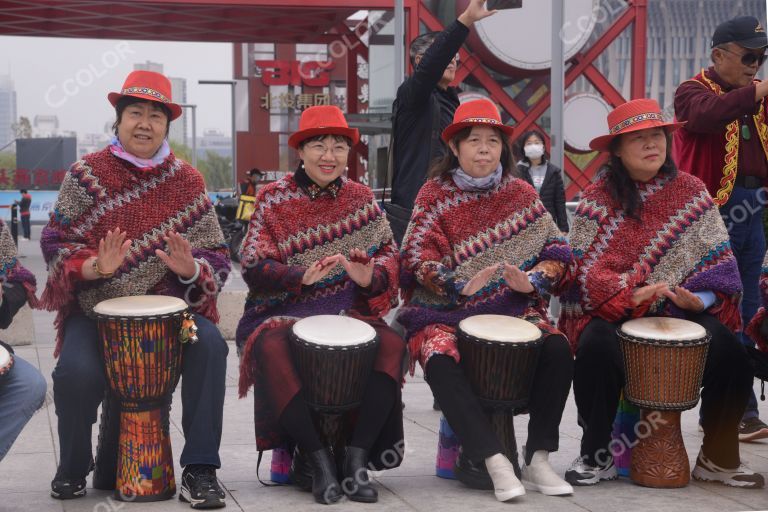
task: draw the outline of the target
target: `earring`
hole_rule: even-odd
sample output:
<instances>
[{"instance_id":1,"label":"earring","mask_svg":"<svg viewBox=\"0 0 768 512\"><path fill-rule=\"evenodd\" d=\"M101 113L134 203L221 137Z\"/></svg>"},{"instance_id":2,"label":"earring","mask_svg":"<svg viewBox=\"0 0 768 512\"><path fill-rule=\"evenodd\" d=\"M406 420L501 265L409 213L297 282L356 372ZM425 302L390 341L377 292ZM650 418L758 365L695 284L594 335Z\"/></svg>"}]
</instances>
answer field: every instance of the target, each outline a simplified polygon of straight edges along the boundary
<instances>
[{"instance_id":1,"label":"earring","mask_svg":"<svg viewBox=\"0 0 768 512\"><path fill-rule=\"evenodd\" d=\"M304 164L302 161L300 164L300 168L303 169L304 169Z\"/></svg>"},{"instance_id":2,"label":"earring","mask_svg":"<svg viewBox=\"0 0 768 512\"><path fill-rule=\"evenodd\" d=\"M348 171L349 170L348 166L345 166L345 169L343 170Z\"/></svg>"}]
</instances>

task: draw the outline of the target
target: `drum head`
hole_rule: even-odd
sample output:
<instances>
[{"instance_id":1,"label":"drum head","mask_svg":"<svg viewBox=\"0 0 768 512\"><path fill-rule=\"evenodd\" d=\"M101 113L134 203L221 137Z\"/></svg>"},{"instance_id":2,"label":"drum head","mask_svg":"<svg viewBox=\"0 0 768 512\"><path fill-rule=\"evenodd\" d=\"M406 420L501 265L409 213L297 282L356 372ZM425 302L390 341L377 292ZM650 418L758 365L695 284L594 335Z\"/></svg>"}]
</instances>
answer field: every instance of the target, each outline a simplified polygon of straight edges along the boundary
<instances>
[{"instance_id":1,"label":"drum head","mask_svg":"<svg viewBox=\"0 0 768 512\"><path fill-rule=\"evenodd\" d=\"M185 301L175 297L159 295L140 295L138 296L129 296L105 300L97 304L94 308L95 313L101 315L119 317L148 317L178 313L186 310L188 306Z\"/></svg>"},{"instance_id":2,"label":"drum head","mask_svg":"<svg viewBox=\"0 0 768 512\"><path fill-rule=\"evenodd\" d=\"M697 340L706 337L706 330L698 324L687 320L675 318L663 317L646 317L628 321L621 325L621 331L630 336L647 340L670 341L684 341Z\"/></svg>"},{"instance_id":3,"label":"drum head","mask_svg":"<svg viewBox=\"0 0 768 512\"><path fill-rule=\"evenodd\" d=\"M525 320L514 317L502 315L476 315L465 319L459 323L459 329L468 335L484 340L491 341L509 343L525 343L538 340L541 336L541 330L535 325Z\"/></svg>"},{"instance_id":4,"label":"drum head","mask_svg":"<svg viewBox=\"0 0 768 512\"><path fill-rule=\"evenodd\" d=\"M376 332L370 325L360 320L349 317L336 315L318 315L302 319L295 323L292 328L294 335L303 341L320 345L341 347L358 345L370 342L376 337Z\"/></svg>"},{"instance_id":5,"label":"drum head","mask_svg":"<svg viewBox=\"0 0 768 512\"><path fill-rule=\"evenodd\" d=\"M2 369L6 367L10 362L11 356L10 352L4 347L0 344L0 369Z\"/></svg>"}]
</instances>

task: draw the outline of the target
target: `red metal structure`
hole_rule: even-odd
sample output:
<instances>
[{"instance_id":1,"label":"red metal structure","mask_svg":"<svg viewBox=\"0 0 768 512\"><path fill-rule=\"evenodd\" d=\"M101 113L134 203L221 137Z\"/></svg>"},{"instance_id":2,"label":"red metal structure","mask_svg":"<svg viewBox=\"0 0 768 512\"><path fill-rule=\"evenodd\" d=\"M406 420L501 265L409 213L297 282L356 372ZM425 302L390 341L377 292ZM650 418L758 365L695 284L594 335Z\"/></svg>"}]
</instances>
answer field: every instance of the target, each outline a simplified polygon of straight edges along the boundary
<instances>
[{"instance_id":1,"label":"red metal structure","mask_svg":"<svg viewBox=\"0 0 768 512\"><path fill-rule=\"evenodd\" d=\"M347 109L351 114L360 112L358 95L363 84L356 72L358 57L368 61L368 48L359 39L368 27L358 26L354 30L344 21L358 10L393 10L394 0L142 0L105 2L100 0L0 0L0 34L4 35L178 41L300 43L331 43L339 41L346 46ZM596 67L594 62L623 31L633 29L632 79L631 96L635 98L645 96L645 71L647 0L627 0L627 8L590 48L586 48L569 61L565 79L566 88L583 75L611 105L618 105L626 100ZM495 81L476 56L462 48L462 65L456 79L461 82L470 74L516 122L516 135L535 125L551 104L549 95L544 95L527 112ZM404 0L406 15L406 38L408 42L419 35L421 23L429 30L441 30L442 25L420 0ZM605 156L597 156L582 170L571 159L566 158L565 172L572 180L567 192L569 198L588 185L604 161ZM366 147L361 144L356 149L358 156L350 164L350 177L357 179L368 155ZM543 82L537 76L517 98L528 98ZM246 169L253 160L248 154L238 155L238 169ZM249 133L238 133L238 147L243 148ZM251 122L262 121L254 111L254 100L251 100ZM262 143L274 143L275 139L265 138Z\"/></svg>"}]
</instances>

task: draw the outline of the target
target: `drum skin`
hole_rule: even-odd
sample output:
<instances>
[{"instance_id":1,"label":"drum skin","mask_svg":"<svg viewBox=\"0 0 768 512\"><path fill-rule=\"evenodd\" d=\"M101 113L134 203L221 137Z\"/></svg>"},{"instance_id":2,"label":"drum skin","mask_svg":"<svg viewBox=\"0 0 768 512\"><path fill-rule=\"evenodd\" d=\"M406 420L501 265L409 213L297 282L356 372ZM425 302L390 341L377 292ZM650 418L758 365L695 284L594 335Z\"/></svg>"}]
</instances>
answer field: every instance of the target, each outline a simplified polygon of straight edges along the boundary
<instances>
[{"instance_id":1,"label":"drum skin","mask_svg":"<svg viewBox=\"0 0 768 512\"><path fill-rule=\"evenodd\" d=\"M14 364L14 358L12 354L4 347L0 344L0 386L11 370Z\"/></svg>"},{"instance_id":2,"label":"drum skin","mask_svg":"<svg viewBox=\"0 0 768 512\"><path fill-rule=\"evenodd\" d=\"M104 354L107 380L113 393L120 401L120 433L119 437L115 497L120 500L143 502L170 499L176 492L168 413L172 394L179 379L182 359L182 346L179 338L187 307L172 313L166 313L156 316L130 313L116 308L121 314L117 317L103 312L110 309L104 306L108 301L97 304L97 321ZM121 304L140 302L141 298L131 297ZM160 302L155 295L150 302ZM175 309L166 305L162 310Z\"/></svg>"}]
</instances>

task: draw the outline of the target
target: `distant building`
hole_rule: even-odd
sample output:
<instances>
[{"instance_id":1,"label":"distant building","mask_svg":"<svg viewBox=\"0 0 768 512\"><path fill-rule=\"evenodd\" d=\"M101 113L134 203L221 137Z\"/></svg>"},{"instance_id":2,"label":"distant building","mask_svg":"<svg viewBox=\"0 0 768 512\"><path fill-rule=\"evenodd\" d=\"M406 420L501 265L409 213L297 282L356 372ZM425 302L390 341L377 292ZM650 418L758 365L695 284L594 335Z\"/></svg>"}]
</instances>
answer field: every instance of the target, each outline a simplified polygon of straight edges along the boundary
<instances>
[{"instance_id":1,"label":"distant building","mask_svg":"<svg viewBox=\"0 0 768 512\"><path fill-rule=\"evenodd\" d=\"M14 83L10 76L6 75L0 75L0 149L16 138L12 129L12 125L17 122L17 110L16 95Z\"/></svg>"},{"instance_id":2,"label":"distant building","mask_svg":"<svg viewBox=\"0 0 768 512\"><path fill-rule=\"evenodd\" d=\"M197 154L199 159L205 159L207 151L211 151L223 157L231 157L232 153L232 138L224 135L224 134L216 130L209 129L204 131L203 136L198 138L197 145Z\"/></svg>"},{"instance_id":3,"label":"distant building","mask_svg":"<svg viewBox=\"0 0 768 512\"><path fill-rule=\"evenodd\" d=\"M185 109L180 117L171 123L168 139L188 146L187 114L186 116ZM187 87L185 78L172 77L168 77L171 83L171 95L174 103L183 104L187 103ZM164 73L164 64L150 61L145 61L147 62L134 64L134 70L150 71L160 73Z\"/></svg>"},{"instance_id":4,"label":"distant building","mask_svg":"<svg viewBox=\"0 0 768 512\"><path fill-rule=\"evenodd\" d=\"M32 124L32 134L34 138L47 138L58 137L60 135L58 115L35 115Z\"/></svg>"}]
</instances>

